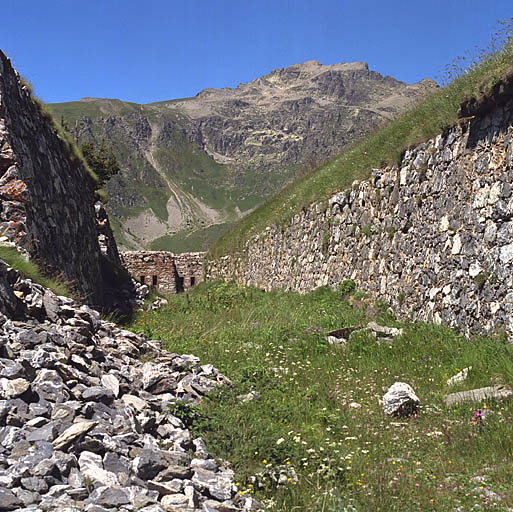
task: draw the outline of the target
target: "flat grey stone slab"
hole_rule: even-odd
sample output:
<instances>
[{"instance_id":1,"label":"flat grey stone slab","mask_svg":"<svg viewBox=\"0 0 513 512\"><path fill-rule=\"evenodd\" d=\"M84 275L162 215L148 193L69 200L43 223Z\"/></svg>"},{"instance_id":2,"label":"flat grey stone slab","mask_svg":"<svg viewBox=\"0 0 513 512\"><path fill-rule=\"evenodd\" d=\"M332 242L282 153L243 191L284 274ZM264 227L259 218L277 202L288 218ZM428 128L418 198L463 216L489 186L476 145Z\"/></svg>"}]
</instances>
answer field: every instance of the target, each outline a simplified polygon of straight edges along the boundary
<instances>
[{"instance_id":1,"label":"flat grey stone slab","mask_svg":"<svg viewBox=\"0 0 513 512\"><path fill-rule=\"evenodd\" d=\"M513 395L513 391L507 386L491 386L471 390L453 393L446 396L444 401L447 406L451 406L457 404L469 402L477 402L489 399L502 400Z\"/></svg>"}]
</instances>

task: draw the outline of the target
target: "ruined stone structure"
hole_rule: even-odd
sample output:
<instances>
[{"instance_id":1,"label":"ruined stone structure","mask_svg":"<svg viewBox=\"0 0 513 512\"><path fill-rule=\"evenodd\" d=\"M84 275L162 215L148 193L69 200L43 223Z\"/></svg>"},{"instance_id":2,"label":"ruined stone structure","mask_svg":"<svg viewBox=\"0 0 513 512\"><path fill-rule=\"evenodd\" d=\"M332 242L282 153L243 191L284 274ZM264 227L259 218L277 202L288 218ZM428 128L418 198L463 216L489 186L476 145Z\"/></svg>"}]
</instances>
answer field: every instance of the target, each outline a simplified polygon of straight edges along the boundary
<instances>
[{"instance_id":1,"label":"ruined stone structure","mask_svg":"<svg viewBox=\"0 0 513 512\"><path fill-rule=\"evenodd\" d=\"M22 82L5 55L0 51L0 234L28 252L30 258L36 260L46 274L60 277L88 304L103 306L106 288L102 273L105 266L99 244L94 205L94 184L80 160L65 141L59 135L51 120L33 99L27 86ZM108 254L110 264L109 271L120 263L115 251ZM109 233L108 220L103 219L102 231ZM115 243L104 237L106 245Z\"/></svg>"},{"instance_id":2,"label":"ruined stone structure","mask_svg":"<svg viewBox=\"0 0 513 512\"><path fill-rule=\"evenodd\" d=\"M127 251L120 254L122 263L131 275L143 283L154 287L159 291L166 294L180 293L189 289L201 282L203 278L203 268L204 252L197 252L176 254L164 251Z\"/></svg>"},{"instance_id":3,"label":"ruined stone structure","mask_svg":"<svg viewBox=\"0 0 513 512\"><path fill-rule=\"evenodd\" d=\"M300 212L284 226L269 226L264 233L250 239L241 253L231 255L207 263L206 278L222 278L267 289L280 288L305 292L322 285L335 287L345 279L353 279L358 287L387 302L403 317L443 323L469 333L504 329L513 339L513 102L511 85L508 93L464 114L458 126L406 152L399 166L375 169L368 180L353 183L352 188L334 195L329 201L312 205Z\"/></svg>"}]
</instances>

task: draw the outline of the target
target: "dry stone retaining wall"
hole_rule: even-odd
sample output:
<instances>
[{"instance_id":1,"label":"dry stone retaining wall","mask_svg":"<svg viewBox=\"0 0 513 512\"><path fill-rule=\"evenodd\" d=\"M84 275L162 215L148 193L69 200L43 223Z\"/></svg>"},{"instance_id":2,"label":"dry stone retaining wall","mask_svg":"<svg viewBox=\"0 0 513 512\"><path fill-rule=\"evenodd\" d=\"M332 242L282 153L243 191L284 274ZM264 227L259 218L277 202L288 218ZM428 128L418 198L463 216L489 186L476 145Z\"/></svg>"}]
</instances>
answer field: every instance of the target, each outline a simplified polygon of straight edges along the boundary
<instances>
[{"instance_id":1,"label":"dry stone retaining wall","mask_svg":"<svg viewBox=\"0 0 513 512\"><path fill-rule=\"evenodd\" d=\"M504 329L513 336L513 101L476 118L463 120L447 133L407 151L398 167L375 169L368 180L354 183L351 189L337 194L327 202L312 205L295 216L286 227L271 226L247 243L244 251L207 263L206 279L222 278L267 289L280 288L305 292L322 285L334 286L346 279L353 279L359 287L390 303L397 312L413 319L433 321L458 328L467 333Z\"/></svg>"},{"instance_id":2,"label":"dry stone retaining wall","mask_svg":"<svg viewBox=\"0 0 513 512\"><path fill-rule=\"evenodd\" d=\"M59 275L72 284L83 299L91 304L100 305L103 301L103 286L100 265L100 256L91 185L83 167L72 161L62 141L49 121L42 114L40 108L32 99L28 89L21 81L4 54L0 51L0 233L27 251L32 259L36 259L48 274Z\"/></svg>"},{"instance_id":3,"label":"dry stone retaining wall","mask_svg":"<svg viewBox=\"0 0 513 512\"><path fill-rule=\"evenodd\" d=\"M205 253L201 252L175 254L170 252L162 251L127 251L121 253L121 259L124 266L133 277L148 285L153 286L163 293L173 294L187 290L201 282L203 275L203 262Z\"/></svg>"}]
</instances>

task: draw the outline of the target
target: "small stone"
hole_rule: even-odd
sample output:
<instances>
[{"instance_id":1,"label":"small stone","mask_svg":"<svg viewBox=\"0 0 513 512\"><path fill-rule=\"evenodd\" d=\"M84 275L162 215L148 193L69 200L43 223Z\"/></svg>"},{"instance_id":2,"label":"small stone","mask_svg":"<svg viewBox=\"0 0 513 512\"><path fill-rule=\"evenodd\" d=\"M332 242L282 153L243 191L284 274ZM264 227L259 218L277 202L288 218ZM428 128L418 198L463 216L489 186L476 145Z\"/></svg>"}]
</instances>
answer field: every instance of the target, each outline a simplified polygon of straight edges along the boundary
<instances>
[{"instance_id":1,"label":"small stone","mask_svg":"<svg viewBox=\"0 0 513 512\"><path fill-rule=\"evenodd\" d=\"M158 451L157 450L143 449L133 462L133 468L139 478L146 480L152 479L161 471L166 468L166 464L162 459Z\"/></svg>"},{"instance_id":2,"label":"small stone","mask_svg":"<svg viewBox=\"0 0 513 512\"><path fill-rule=\"evenodd\" d=\"M74 424L63 432L58 438L53 441L53 447L57 450L61 450L68 446L76 439L80 436L84 434L94 428L98 423L97 421L83 421Z\"/></svg>"},{"instance_id":3,"label":"small stone","mask_svg":"<svg viewBox=\"0 0 513 512\"><path fill-rule=\"evenodd\" d=\"M251 401L258 400L260 397L260 393L256 391L252 391L245 395L240 395L236 397L244 403L246 403Z\"/></svg>"},{"instance_id":4,"label":"small stone","mask_svg":"<svg viewBox=\"0 0 513 512\"><path fill-rule=\"evenodd\" d=\"M44 479L36 477L30 477L21 479L21 484L23 488L29 491L32 491L40 493L45 493L48 489L48 485Z\"/></svg>"},{"instance_id":5,"label":"small stone","mask_svg":"<svg viewBox=\"0 0 513 512\"><path fill-rule=\"evenodd\" d=\"M506 264L512 262L513 260L513 243L504 246L500 248L500 252L499 256L502 263Z\"/></svg>"},{"instance_id":6,"label":"small stone","mask_svg":"<svg viewBox=\"0 0 513 512\"><path fill-rule=\"evenodd\" d=\"M159 504L152 504L154 505L150 505L141 509L140 512L165 512L164 508Z\"/></svg>"},{"instance_id":7,"label":"small stone","mask_svg":"<svg viewBox=\"0 0 513 512\"><path fill-rule=\"evenodd\" d=\"M387 336L395 337L403 335L403 330L401 329L390 327L385 326L381 326L374 322L370 322L367 326L367 330L368 329L376 333L378 337Z\"/></svg>"},{"instance_id":8,"label":"small stone","mask_svg":"<svg viewBox=\"0 0 513 512\"><path fill-rule=\"evenodd\" d=\"M70 396L68 388L65 385L62 378L55 370L45 369L38 370L36 378L32 382L32 390L37 393L39 397L54 403L64 402L68 401Z\"/></svg>"},{"instance_id":9,"label":"small stone","mask_svg":"<svg viewBox=\"0 0 513 512\"><path fill-rule=\"evenodd\" d=\"M176 494L181 492L183 489L183 481L178 479L174 479L169 482L160 482L153 480L147 482L149 489L153 490L158 491L160 495Z\"/></svg>"},{"instance_id":10,"label":"small stone","mask_svg":"<svg viewBox=\"0 0 513 512\"><path fill-rule=\"evenodd\" d=\"M170 479L178 479L182 480L192 478L192 471L189 467L181 466L173 464L166 464L165 469L158 474L155 478L155 480L160 481L166 481Z\"/></svg>"},{"instance_id":11,"label":"small stone","mask_svg":"<svg viewBox=\"0 0 513 512\"><path fill-rule=\"evenodd\" d=\"M78 462L80 470L84 477L90 479L94 482L100 483L108 487L119 487L119 481L116 475L103 469L102 456L87 451L83 451L80 455Z\"/></svg>"},{"instance_id":12,"label":"small stone","mask_svg":"<svg viewBox=\"0 0 513 512\"><path fill-rule=\"evenodd\" d=\"M113 392L109 389L102 386L94 386L84 390L82 393L82 397L85 401L100 402L107 404L113 403L114 396Z\"/></svg>"},{"instance_id":13,"label":"small stone","mask_svg":"<svg viewBox=\"0 0 513 512\"><path fill-rule=\"evenodd\" d=\"M413 389L408 384L400 382L395 382L388 390L383 399L383 407L384 413L388 415L407 416L413 414L417 409L420 402Z\"/></svg>"},{"instance_id":14,"label":"small stone","mask_svg":"<svg viewBox=\"0 0 513 512\"><path fill-rule=\"evenodd\" d=\"M124 464L120 456L115 453L108 452L104 455L103 460L103 465L105 470L115 474L119 476L120 472L128 475L130 473L129 466L129 461L127 459L127 464Z\"/></svg>"},{"instance_id":15,"label":"small stone","mask_svg":"<svg viewBox=\"0 0 513 512\"><path fill-rule=\"evenodd\" d=\"M184 509L188 508L189 498L184 494L170 494L164 496L161 501L162 507L167 511L180 511Z\"/></svg>"},{"instance_id":16,"label":"small stone","mask_svg":"<svg viewBox=\"0 0 513 512\"><path fill-rule=\"evenodd\" d=\"M29 442L42 441L52 442L57 435L58 431L57 426L54 422L50 422L43 426L34 430L27 435L26 438Z\"/></svg>"},{"instance_id":17,"label":"small stone","mask_svg":"<svg viewBox=\"0 0 513 512\"><path fill-rule=\"evenodd\" d=\"M198 469L202 469L210 471L215 471L217 470L217 466L216 462L212 459L192 459L190 465L193 470Z\"/></svg>"},{"instance_id":18,"label":"small stone","mask_svg":"<svg viewBox=\"0 0 513 512\"><path fill-rule=\"evenodd\" d=\"M85 479L84 477L77 468L72 468L69 473L68 477L68 481L69 485L73 488L80 488L84 486L85 484Z\"/></svg>"},{"instance_id":19,"label":"small stone","mask_svg":"<svg viewBox=\"0 0 513 512\"><path fill-rule=\"evenodd\" d=\"M116 398L119 396L119 382L117 378L113 375L109 374L106 374L101 377L101 382L104 387L112 392Z\"/></svg>"},{"instance_id":20,"label":"small stone","mask_svg":"<svg viewBox=\"0 0 513 512\"><path fill-rule=\"evenodd\" d=\"M41 348L38 348L33 355L30 363L33 368L49 368L53 366L55 362L55 358L52 354Z\"/></svg>"},{"instance_id":21,"label":"small stone","mask_svg":"<svg viewBox=\"0 0 513 512\"><path fill-rule=\"evenodd\" d=\"M219 508L218 507L219 512L231 512L237 510L239 506L243 511L257 511L262 509L263 507L261 503L253 497L245 495L240 498L237 502L237 507L229 508L229 502L223 502Z\"/></svg>"},{"instance_id":22,"label":"small stone","mask_svg":"<svg viewBox=\"0 0 513 512\"><path fill-rule=\"evenodd\" d=\"M52 322L56 322L58 320L59 304L57 297L50 291L46 289L43 299L43 305L46 313L48 317Z\"/></svg>"},{"instance_id":23,"label":"small stone","mask_svg":"<svg viewBox=\"0 0 513 512\"><path fill-rule=\"evenodd\" d=\"M14 476L13 473L3 469L0 469L0 488L11 488L19 484L19 478ZM174 491L177 492L179 491Z\"/></svg>"},{"instance_id":24,"label":"small stone","mask_svg":"<svg viewBox=\"0 0 513 512\"><path fill-rule=\"evenodd\" d=\"M65 453L58 451L53 453L53 460L55 460L56 467L62 476L67 477L72 469L77 467L78 462L76 456L72 454Z\"/></svg>"},{"instance_id":25,"label":"small stone","mask_svg":"<svg viewBox=\"0 0 513 512\"><path fill-rule=\"evenodd\" d=\"M186 485L183 492L188 499L188 505L191 509L195 509L197 507L198 503L198 498L197 493L195 489L192 485Z\"/></svg>"},{"instance_id":26,"label":"small stone","mask_svg":"<svg viewBox=\"0 0 513 512\"><path fill-rule=\"evenodd\" d=\"M159 380L163 379L166 375L156 364L150 362L143 364L143 375L142 380L143 388L146 389L150 388L152 385L156 384Z\"/></svg>"},{"instance_id":27,"label":"small stone","mask_svg":"<svg viewBox=\"0 0 513 512\"><path fill-rule=\"evenodd\" d=\"M30 388L30 383L26 380L22 378L11 379L1 378L0 381L0 398L7 399L17 398Z\"/></svg>"},{"instance_id":28,"label":"small stone","mask_svg":"<svg viewBox=\"0 0 513 512\"><path fill-rule=\"evenodd\" d=\"M147 488L139 486L132 486L127 489L131 503L135 510L139 510L146 506L153 504L157 504L159 497L159 493L154 490L148 490Z\"/></svg>"},{"instance_id":29,"label":"small stone","mask_svg":"<svg viewBox=\"0 0 513 512\"><path fill-rule=\"evenodd\" d=\"M132 407L138 412L140 412L146 408L149 408L149 404L145 401L134 395L126 394L121 397L123 401L127 406Z\"/></svg>"},{"instance_id":30,"label":"small stone","mask_svg":"<svg viewBox=\"0 0 513 512\"><path fill-rule=\"evenodd\" d=\"M39 416L37 417L32 419L27 422L26 425L28 427L35 428L39 428L47 423L48 423L48 419L44 417Z\"/></svg>"},{"instance_id":31,"label":"small stone","mask_svg":"<svg viewBox=\"0 0 513 512\"><path fill-rule=\"evenodd\" d=\"M21 428L13 426L8 426L4 427L0 427L0 445L7 448L11 448L17 442L24 438L25 434Z\"/></svg>"},{"instance_id":32,"label":"small stone","mask_svg":"<svg viewBox=\"0 0 513 512\"><path fill-rule=\"evenodd\" d=\"M25 371L23 367L19 362L13 361L9 359L0 359L0 377L4 377L10 379L14 379L21 378L25 377Z\"/></svg>"},{"instance_id":33,"label":"small stone","mask_svg":"<svg viewBox=\"0 0 513 512\"><path fill-rule=\"evenodd\" d=\"M88 487L76 487L78 488L68 489L65 493L71 498L76 501L83 501L89 497L89 492L87 488Z\"/></svg>"},{"instance_id":34,"label":"small stone","mask_svg":"<svg viewBox=\"0 0 513 512\"><path fill-rule=\"evenodd\" d=\"M67 491L71 488L69 485L63 484L56 484L58 485L53 485L46 494L44 498L56 498L62 496L67 493Z\"/></svg>"},{"instance_id":35,"label":"small stone","mask_svg":"<svg viewBox=\"0 0 513 512\"><path fill-rule=\"evenodd\" d=\"M472 368L472 366L465 368L461 371L447 380L447 385L450 386L463 382L467 377L469 372Z\"/></svg>"},{"instance_id":36,"label":"small stone","mask_svg":"<svg viewBox=\"0 0 513 512\"><path fill-rule=\"evenodd\" d=\"M122 505L128 504L130 501L128 492L124 489L120 488L111 488L104 486L94 490L92 494L89 497L88 501L97 505L108 507L118 507Z\"/></svg>"},{"instance_id":37,"label":"small stone","mask_svg":"<svg viewBox=\"0 0 513 512\"><path fill-rule=\"evenodd\" d=\"M192 480L193 483L205 488L206 488L211 496L217 499L222 500L230 499L232 494L232 483L229 477L220 472L216 473L200 469L196 469L194 473Z\"/></svg>"},{"instance_id":38,"label":"small stone","mask_svg":"<svg viewBox=\"0 0 513 512\"><path fill-rule=\"evenodd\" d=\"M32 471L33 476L43 477L50 476L54 471L56 467L56 463L55 460L49 459L44 459L37 464Z\"/></svg>"},{"instance_id":39,"label":"small stone","mask_svg":"<svg viewBox=\"0 0 513 512\"><path fill-rule=\"evenodd\" d=\"M7 511L20 509L24 504L15 496L11 490L3 488L0 488L0 511Z\"/></svg>"},{"instance_id":40,"label":"small stone","mask_svg":"<svg viewBox=\"0 0 513 512\"><path fill-rule=\"evenodd\" d=\"M23 503L27 507L30 505L36 504L41 501L41 497L39 493L32 491L28 491L20 487L16 489L16 495ZM21 509L25 511L29 509ZM35 512L39 509L35 509Z\"/></svg>"}]
</instances>

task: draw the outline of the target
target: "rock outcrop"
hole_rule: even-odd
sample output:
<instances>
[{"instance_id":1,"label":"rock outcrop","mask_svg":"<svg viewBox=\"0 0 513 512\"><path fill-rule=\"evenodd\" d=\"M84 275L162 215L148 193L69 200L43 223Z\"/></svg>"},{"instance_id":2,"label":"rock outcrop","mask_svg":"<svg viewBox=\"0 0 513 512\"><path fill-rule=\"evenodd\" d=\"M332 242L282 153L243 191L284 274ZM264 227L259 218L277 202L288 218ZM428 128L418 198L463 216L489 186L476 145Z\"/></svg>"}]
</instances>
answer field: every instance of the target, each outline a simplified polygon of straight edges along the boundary
<instances>
[{"instance_id":1,"label":"rock outcrop","mask_svg":"<svg viewBox=\"0 0 513 512\"><path fill-rule=\"evenodd\" d=\"M99 140L103 137L111 142L124 170L107 184L109 213L122 220L116 234L118 243L129 249L147 249L153 240L182 231L203 230L202 235L194 238L197 245L184 250L202 250L215 235L208 225L233 223L301 173L339 153L349 144L371 132L381 123L396 116L437 87L433 81L424 80L412 86L370 70L366 63L345 63L323 66L314 60L277 70L235 88L205 89L192 98L141 105L114 100L87 98L80 101L50 106L58 117L63 115L79 140ZM169 248L170 239L164 238L160 247L152 244L152 249Z\"/></svg>"},{"instance_id":2,"label":"rock outcrop","mask_svg":"<svg viewBox=\"0 0 513 512\"><path fill-rule=\"evenodd\" d=\"M197 357L163 352L160 342L126 331L100 319L99 314L87 306L79 305L21 277L0 260L0 510L33 511L86 511L97 512L138 510L148 512L181 511L234 511L240 509L232 501L236 494L232 471L221 462L210 457L202 440L194 437L179 418L171 413L169 406L178 403L185 408L213 388L228 381L211 365L201 365Z\"/></svg>"}]
</instances>

